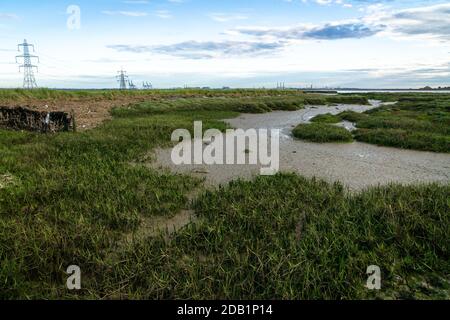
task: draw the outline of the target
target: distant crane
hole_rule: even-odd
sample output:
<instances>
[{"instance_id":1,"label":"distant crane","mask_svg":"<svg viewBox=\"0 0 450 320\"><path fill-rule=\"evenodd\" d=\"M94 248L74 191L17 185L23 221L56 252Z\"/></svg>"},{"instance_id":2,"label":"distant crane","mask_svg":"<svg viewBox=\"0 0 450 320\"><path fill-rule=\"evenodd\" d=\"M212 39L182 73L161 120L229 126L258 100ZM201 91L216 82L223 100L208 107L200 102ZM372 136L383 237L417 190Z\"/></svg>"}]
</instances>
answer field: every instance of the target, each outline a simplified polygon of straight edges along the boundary
<instances>
[{"instance_id":1,"label":"distant crane","mask_svg":"<svg viewBox=\"0 0 450 320\"><path fill-rule=\"evenodd\" d=\"M127 89L127 85L128 77L126 74L126 71L120 70L122 71L118 71L118 74L120 75L117 76L120 88L120 90L125 90Z\"/></svg>"},{"instance_id":2,"label":"distant crane","mask_svg":"<svg viewBox=\"0 0 450 320\"><path fill-rule=\"evenodd\" d=\"M285 87L285 83L283 82L278 83L277 81L277 89L283 89L284 91Z\"/></svg>"},{"instance_id":3,"label":"distant crane","mask_svg":"<svg viewBox=\"0 0 450 320\"><path fill-rule=\"evenodd\" d=\"M143 88L146 89L153 89L153 88L152 84L147 82L143 82Z\"/></svg>"},{"instance_id":4,"label":"distant crane","mask_svg":"<svg viewBox=\"0 0 450 320\"><path fill-rule=\"evenodd\" d=\"M23 43L18 45L18 51L20 51L21 46L23 50L23 54L16 56L16 64L20 62L17 61L18 58L23 58L23 64L19 66L19 73L22 67L24 70L24 74L23 89L30 89L37 88L37 86L33 70L35 67L37 72L38 66L32 64L32 59L35 58L40 62L38 56L34 55L30 55L29 47L33 47L33 52L35 52L34 44L28 44L26 38Z\"/></svg>"},{"instance_id":5,"label":"distant crane","mask_svg":"<svg viewBox=\"0 0 450 320\"><path fill-rule=\"evenodd\" d=\"M137 88L133 82L132 80L128 80L128 85L130 90L136 90Z\"/></svg>"}]
</instances>

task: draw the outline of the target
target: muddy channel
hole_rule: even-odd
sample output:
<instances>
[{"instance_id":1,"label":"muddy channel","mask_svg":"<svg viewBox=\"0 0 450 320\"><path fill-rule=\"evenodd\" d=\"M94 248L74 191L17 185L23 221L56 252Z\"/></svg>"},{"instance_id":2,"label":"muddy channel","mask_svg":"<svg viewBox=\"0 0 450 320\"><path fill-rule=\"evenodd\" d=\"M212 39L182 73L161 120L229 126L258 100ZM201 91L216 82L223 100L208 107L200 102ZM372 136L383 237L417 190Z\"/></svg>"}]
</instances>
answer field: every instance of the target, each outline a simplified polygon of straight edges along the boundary
<instances>
[{"instance_id":1,"label":"muddy channel","mask_svg":"<svg viewBox=\"0 0 450 320\"><path fill-rule=\"evenodd\" d=\"M370 101L370 105L309 106L297 111L277 111L261 114L243 114L233 119L224 120L234 128L249 129L280 129L279 158L279 171L284 172L294 172L307 177L317 177L331 182L340 181L350 190L355 191L374 185L385 184L393 182L407 184L435 181L445 183L450 182L450 154L437 153L409 150L387 147L382 147L359 142L345 143L312 143L292 138L291 130L299 123L307 123L314 116L327 113L336 114L346 110L362 112L380 105L380 101ZM172 148L155 150L155 160L151 166L161 169L167 169L173 172L188 174L204 178L206 187L214 187L238 178L251 179L255 176L260 174L260 164L248 165L250 164L174 165L171 159ZM337 124L343 126L350 130L354 129L353 124L348 122Z\"/></svg>"}]
</instances>

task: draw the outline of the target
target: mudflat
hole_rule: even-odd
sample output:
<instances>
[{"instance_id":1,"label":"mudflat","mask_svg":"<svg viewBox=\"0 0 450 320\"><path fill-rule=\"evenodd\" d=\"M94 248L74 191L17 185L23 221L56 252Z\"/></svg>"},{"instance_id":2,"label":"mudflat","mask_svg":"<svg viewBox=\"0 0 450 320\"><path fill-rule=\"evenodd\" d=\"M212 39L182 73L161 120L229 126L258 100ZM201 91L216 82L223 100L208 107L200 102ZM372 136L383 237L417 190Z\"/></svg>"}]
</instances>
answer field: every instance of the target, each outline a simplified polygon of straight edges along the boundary
<instances>
[{"instance_id":1,"label":"mudflat","mask_svg":"<svg viewBox=\"0 0 450 320\"><path fill-rule=\"evenodd\" d=\"M428 182L432 181L446 183L450 181L450 154L428 152L377 146L360 142L344 143L315 143L307 142L293 138L291 132L295 125L307 122L316 115L328 113L335 114L348 110L363 112L371 108L378 107L381 102L372 100L370 105L350 105L342 104L334 106L308 106L304 109L295 111L277 111L261 114L243 114L233 119L224 120L235 128L247 129L254 128L280 129L280 172L295 172L308 177L315 176L331 182L340 181L351 190L360 190L370 186L387 184L392 182L408 184ZM174 165L171 160L171 148L155 150L156 160L151 165L152 167L165 168L173 172L188 174L204 178L206 186L217 186L238 178L245 179L250 179L259 174L261 165L238 164L228 165ZM349 123L344 126L351 129L353 125Z\"/></svg>"}]
</instances>

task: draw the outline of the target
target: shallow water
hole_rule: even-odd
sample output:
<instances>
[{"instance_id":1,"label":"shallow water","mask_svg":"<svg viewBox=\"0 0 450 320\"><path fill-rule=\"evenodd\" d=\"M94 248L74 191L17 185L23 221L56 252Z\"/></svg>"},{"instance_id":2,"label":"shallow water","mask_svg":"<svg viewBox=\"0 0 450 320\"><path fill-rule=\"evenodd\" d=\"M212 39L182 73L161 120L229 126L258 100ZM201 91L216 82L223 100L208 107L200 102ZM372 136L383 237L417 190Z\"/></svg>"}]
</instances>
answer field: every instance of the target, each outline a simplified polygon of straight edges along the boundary
<instances>
[{"instance_id":1,"label":"shallow water","mask_svg":"<svg viewBox=\"0 0 450 320\"><path fill-rule=\"evenodd\" d=\"M351 110L357 112L363 112L371 109L380 106L380 102L376 100L370 100L371 105L353 105L341 104L334 106L307 106L303 109L295 111L274 111L269 113L257 114L244 114L232 119L226 119L225 121L235 128L249 129L252 128L258 129L262 128L273 129L281 129L281 137L287 139L292 139L291 131L298 124L308 122L317 115L329 113L334 115L344 111Z\"/></svg>"},{"instance_id":2,"label":"shallow water","mask_svg":"<svg viewBox=\"0 0 450 320\"><path fill-rule=\"evenodd\" d=\"M297 111L278 111L262 114L243 114L233 119L225 119L232 127L246 129L254 128L281 129L280 148L280 171L296 172L302 175L310 177L315 176L331 182L339 181L352 190L359 190L369 186L394 182L407 184L414 183L435 181L445 183L450 182L450 155L446 154L382 147L359 142L345 143L329 143L321 144L302 141L292 138L291 131L297 124L307 122L313 117L319 114L330 113L335 114L347 110L362 112L380 105L379 101L371 101L371 106L357 105L313 106ZM174 165L171 160L171 149L157 149L156 154L156 161L150 166L161 168L167 168L172 171L180 173L187 173L205 178L206 185L214 186L226 183L237 178L250 179L259 174L260 165ZM351 128L351 123L344 123L345 126Z\"/></svg>"}]
</instances>

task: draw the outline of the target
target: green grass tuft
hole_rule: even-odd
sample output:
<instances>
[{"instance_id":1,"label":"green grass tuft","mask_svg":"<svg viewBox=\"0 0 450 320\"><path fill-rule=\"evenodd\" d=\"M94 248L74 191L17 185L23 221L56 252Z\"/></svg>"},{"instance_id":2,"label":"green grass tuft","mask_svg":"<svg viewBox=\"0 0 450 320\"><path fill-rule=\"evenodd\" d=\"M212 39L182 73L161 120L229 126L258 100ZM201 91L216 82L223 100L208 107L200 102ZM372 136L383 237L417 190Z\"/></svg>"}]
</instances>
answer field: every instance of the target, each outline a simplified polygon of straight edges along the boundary
<instances>
[{"instance_id":1,"label":"green grass tuft","mask_svg":"<svg viewBox=\"0 0 450 320\"><path fill-rule=\"evenodd\" d=\"M438 134L427 132L417 132L409 130L397 129L359 129L353 132L356 140L379 145L418 150L440 152L450 152L450 137Z\"/></svg>"},{"instance_id":2,"label":"green grass tuft","mask_svg":"<svg viewBox=\"0 0 450 320\"><path fill-rule=\"evenodd\" d=\"M345 120L351 122L357 122L366 118L367 118L367 115L365 113L361 113L353 111L344 111L336 115L342 120L340 121Z\"/></svg>"},{"instance_id":3,"label":"green grass tuft","mask_svg":"<svg viewBox=\"0 0 450 320\"><path fill-rule=\"evenodd\" d=\"M294 137L305 140L322 143L327 142L352 142L352 135L349 131L344 128L332 125L319 123L312 123L310 124L300 124L294 128L293 133Z\"/></svg>"},{"instance_id":4,"label":"green grass tuft","mask_svg":"<svg viewBox=\"0 0 450 320\"><path fill-rule=\"evenodd\" d=\"M318 115L311 119L311 122L323 123L327 123L332 124L338 123L342 121L340 117L336 115L333 115L329 113L325 114Z\"/></svg>"}]
</instances>

